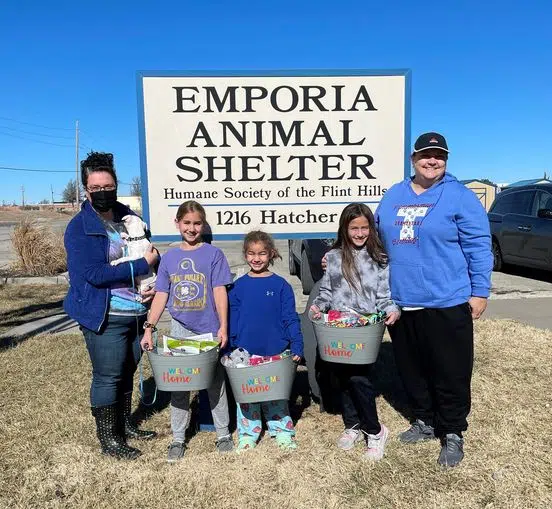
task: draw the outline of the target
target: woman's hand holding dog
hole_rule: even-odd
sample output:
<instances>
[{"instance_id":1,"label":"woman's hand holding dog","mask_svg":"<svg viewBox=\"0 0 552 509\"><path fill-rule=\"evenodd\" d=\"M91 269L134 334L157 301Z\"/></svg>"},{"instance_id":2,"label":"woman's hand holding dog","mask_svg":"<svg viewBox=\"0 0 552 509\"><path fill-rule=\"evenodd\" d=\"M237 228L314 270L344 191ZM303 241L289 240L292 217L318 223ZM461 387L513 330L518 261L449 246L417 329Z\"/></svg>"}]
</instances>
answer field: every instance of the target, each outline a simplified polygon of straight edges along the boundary
<instances>
[{"instance_id":1,"label":"woman's hand holding dog","mask_svg":"<svg viewBox=\"0 0 552 509\"><path fill-rule=\"evenodd\" d=\"M152 288L148 287L148 288L140 292L141 298L141 303L143 304L151 301L155 295L156 292L154 288Z\"/></svg>"},{"instance_id":2,"label":"woman's hand holding dog","mask_svg":"<svg viewBox=\"0 0 552 509\"><path fill-rule=\"evenodd\" d=\"M144 257L150 267L155 265L158 262L159 258L159 254L158 249L154 248L152 244L150 244L144 254Z\"/></svg>"}]
</instances>

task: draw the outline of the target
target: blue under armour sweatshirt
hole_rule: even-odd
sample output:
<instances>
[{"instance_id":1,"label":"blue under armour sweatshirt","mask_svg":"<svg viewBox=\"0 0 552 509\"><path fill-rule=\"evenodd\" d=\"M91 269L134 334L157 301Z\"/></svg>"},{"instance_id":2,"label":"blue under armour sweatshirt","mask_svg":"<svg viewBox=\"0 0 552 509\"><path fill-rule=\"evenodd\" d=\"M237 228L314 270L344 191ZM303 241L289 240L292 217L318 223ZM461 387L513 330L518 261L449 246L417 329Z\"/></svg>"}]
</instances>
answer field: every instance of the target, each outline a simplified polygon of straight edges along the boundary
<instances>
[{"instance_id":1,"label":"blue under armour sweatshirt","mask_svg":"<svg viewBox=\"0 0 552 509\"><path fill-rule=\"evenodd\" d=\"M290 348L293 355L303 356L303 340L299 318L295 308L295 300L292 286L283 278L275 274L265 277L252 277L247 274L237 279L229 293L229 341L232 348L242 347L251 354L267 356L276 355Z\"/></svg>"},{"instance_id":2,"label":"blue under armour sweatshirt","mask_svg":"<svg viewBox=\"0 0 552 509\"><path fill-rule=\"evenodd\" d=\"M412 190L410 177L391 187L385 194L376 212L379 233L389 256L391 296L401 307L417 307L440 308L454 306L468 301L471 296L489 297L491 285L492 259L490 229L486 212L473 191L467 188L450 174L445 173L444 178L419 195Z\"/></svg>"}]
</instances>

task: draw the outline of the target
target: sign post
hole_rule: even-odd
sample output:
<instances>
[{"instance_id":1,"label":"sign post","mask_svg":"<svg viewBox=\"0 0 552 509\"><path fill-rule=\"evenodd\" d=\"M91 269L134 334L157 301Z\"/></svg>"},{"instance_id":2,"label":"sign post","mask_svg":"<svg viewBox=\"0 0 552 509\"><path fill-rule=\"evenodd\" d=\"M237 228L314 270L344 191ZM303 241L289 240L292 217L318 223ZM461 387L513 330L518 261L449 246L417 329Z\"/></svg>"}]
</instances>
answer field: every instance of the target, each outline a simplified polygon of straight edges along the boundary
<instances>
[{"instance_id":1,"label":"sign post","mask_svg":"<svg viewBox=\"0 0 552 509\"><path fill-rule=\"evenodd\" d=\"M179 238L173 222L177 207L184 201L194 199L206 207L209 225L214 239L226 240L239 239L250 230L260 228L279 238L307 237L322 238L336 233L340 211L350 202L364 202L375 208L386 190L409 173L410 119L410 71L357 71L338 71L192 72L186 73L138 72L138 97L144 216L154 234L153 240L175 240Z\"/></svg>"}]
</instances>

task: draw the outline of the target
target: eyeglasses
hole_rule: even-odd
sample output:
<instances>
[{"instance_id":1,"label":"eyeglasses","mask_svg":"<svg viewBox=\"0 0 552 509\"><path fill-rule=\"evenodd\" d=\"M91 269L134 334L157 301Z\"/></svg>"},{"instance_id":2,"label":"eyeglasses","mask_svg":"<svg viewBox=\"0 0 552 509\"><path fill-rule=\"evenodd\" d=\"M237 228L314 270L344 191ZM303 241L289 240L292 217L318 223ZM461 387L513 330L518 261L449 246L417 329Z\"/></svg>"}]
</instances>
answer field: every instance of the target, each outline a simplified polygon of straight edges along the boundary
<instances>
[{"instance_id":1,"label":"eyeglasses","mask_svg":"<svg viewBox=\"0 0 552 509\"><path fill-rule=\"evenodd\" d=\"M88 192L93 193L103 191L111 191L116 190L117 187L114 185L110 185L108 186L96 186L88 187L86 188Z\"/></svg>"}]
</instances>

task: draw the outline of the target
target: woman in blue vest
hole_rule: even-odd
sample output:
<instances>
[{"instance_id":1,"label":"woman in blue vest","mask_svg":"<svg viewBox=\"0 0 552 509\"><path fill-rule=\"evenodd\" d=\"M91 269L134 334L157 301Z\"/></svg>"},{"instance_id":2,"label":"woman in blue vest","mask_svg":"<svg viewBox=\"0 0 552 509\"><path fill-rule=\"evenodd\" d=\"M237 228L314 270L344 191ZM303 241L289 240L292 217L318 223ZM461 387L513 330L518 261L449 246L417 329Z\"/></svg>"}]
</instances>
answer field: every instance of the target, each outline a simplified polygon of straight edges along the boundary
<instances>
[{"instance_id":1,"label":"woman in blue vest","mask_svg":"<svg viewBox=\"0 0 552 509\"><path fill-rule=\"evenodd\" d=\"M145 305L154 295L153 289L143 293L140 299L132 285L133 277L148 274L150 267L158 263L159 253L151 247L143 258L113 266L109 262L124 256L124 242L120 235L124 230L122 219L125 215L134 214L129 208L117 201L117 179L113 163L113 154L92 152L81 163L81 176L86 198L79 213L68 224L64 237L70 282L70 287L64 302L64 310L80 325L91 360L93 373L90 395L92 413L96 421L97 433L103 453L120 458L133 459L140 455L140 451L126 444L126 438L149 439L155 436L154 432L139 430L130 419L133 380L133 376L140 358L140 339L147 310Z\"/></svg>"}]
</instances>

